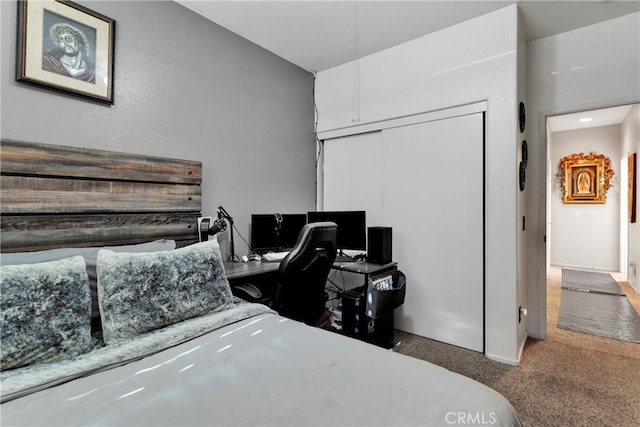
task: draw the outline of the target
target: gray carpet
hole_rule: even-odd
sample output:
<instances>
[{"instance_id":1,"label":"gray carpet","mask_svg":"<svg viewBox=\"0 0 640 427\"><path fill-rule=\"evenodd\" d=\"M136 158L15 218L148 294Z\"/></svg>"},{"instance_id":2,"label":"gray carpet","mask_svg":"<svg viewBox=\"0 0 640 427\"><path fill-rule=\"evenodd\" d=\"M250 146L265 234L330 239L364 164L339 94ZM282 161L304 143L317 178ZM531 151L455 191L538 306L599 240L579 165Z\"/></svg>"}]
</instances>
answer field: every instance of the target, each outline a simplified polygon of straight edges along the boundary
<instances>
[{"instance_id":1,"label":"gray carpet","mask_svg":"<svg viewBox=\"0 0 640 427\"><path fill-rule=\"evenodd\" d=\"M640 343L640 317L622 291L615 293L611 281L620 289L618 285L610 274L562 269L562 288L558 327L578 332L602 336L632 342Z\"/></svg>"},{"instance_id":2,"label":"gray carpet","mask_svg":"<svg viewBox=\"0 0 640 427\"><path fill-rule=\"evenodd\" d=\"M548 339L544 340L528 339L519 366L506 365L489 359L483 354L396 330L395 336L397 344L394 351L434 363L448 369L474 379L498 391L510 401L527 427L635 427L640 426L640 374L640 360L609 353L595 345L588 349L580 348L569 344ZM584 341L595 340L599 338L586 335ZM623 345L631 344L615 341Z\"/></svg>"}]
</instances>

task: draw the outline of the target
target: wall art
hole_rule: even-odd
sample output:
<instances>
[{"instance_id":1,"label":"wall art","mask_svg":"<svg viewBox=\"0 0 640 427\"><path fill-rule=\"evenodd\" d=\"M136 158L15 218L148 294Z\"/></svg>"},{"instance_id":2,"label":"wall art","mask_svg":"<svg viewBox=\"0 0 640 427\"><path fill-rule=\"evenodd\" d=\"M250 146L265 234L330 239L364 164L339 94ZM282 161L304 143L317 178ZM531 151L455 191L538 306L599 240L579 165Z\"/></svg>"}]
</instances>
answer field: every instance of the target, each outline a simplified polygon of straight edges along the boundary
<instances>
[{"instance_id":1,"label":"wall art","mask_svg":"<svg viewBox=\"0 0 640 427\"><path fill-rule=\"evenodd\" d=\"M18 2L18 28L17 71L16 80L23 82L98 101L113 104L113 85L115 28L114 20L82 6L69 1L55 0L37 1L26 0Z\"/></svg>"},{"instance_id":2,"label":"wall art","mask_svg":"<svg viewBox=\"0 0 640 427\"><path fill-rule=\"evenodd\" d=\"M586 153L576 153L563 157L559 162L556 174L556 178L561 189L564 203L605 203L607 191L612 187L612 179L615 173L608 157L594 152Z\"/></svg>"}]
</instances>

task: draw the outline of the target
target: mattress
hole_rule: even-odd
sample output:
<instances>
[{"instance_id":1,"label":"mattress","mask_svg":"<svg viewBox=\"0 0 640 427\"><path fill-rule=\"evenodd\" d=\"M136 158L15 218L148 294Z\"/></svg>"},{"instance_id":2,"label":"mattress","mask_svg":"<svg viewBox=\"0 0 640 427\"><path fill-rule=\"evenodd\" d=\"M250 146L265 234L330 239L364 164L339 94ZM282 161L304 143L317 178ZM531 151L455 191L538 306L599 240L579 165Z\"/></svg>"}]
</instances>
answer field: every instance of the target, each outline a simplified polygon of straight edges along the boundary
<instances>
[{"instance_id":1,"label":"mattress","mask_svg":"<svg viewBox=\"0 0 640 427\"><path fill-rule=\"evenodd\" d=\"M92 370L71 380L26 394L2 404L0 419L3 426L40 425L196 426L200 425L251 426L257 425L302 426L480 425L485 424L511 426L522 425L514 409L502 395L480 383L432 364L331 332L311 327L264 310L239 321L235 320L189 339L142 357L135 357L106 369Z\"/></svg>"}]
</instances>

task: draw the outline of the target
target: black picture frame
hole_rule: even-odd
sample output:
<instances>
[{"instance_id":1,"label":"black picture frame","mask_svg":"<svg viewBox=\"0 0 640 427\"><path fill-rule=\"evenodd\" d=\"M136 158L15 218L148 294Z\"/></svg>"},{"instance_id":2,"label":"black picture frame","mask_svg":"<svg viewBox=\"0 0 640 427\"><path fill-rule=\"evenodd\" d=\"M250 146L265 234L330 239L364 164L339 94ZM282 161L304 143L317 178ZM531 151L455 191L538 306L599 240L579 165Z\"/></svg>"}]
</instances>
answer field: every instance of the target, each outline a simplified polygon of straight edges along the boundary
<instances>
[{"instance_id":1,"label":"black picture frame","mask_svg":"<svg viewBox=\"0 0 640 427\"><path fill-rule=\"evenodd\" d=\"M114 104L114 74L115 20L73 2L64 0L22 0L18 2L16 81L17 81L108 104Z\"/></svg>"},{"instance_id":2,"label":"black picture frame","mask_svg":"<svg viewBox=\"0 0 640 427\"><path fill-rule=\"evenodd\" d=\"M521 192L524 191L526 183L526 168L525 163L521 161L519 164L519 188Z\"/></svg>"}]
</instances>

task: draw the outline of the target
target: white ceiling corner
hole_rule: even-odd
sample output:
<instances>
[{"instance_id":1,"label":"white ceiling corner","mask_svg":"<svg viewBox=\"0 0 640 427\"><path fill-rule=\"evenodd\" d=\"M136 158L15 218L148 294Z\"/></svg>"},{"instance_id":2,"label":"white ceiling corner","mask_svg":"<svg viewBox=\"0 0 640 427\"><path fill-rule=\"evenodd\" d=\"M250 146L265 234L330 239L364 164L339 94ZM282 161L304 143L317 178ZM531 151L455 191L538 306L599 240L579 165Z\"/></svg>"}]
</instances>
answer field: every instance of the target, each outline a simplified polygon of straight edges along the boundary
<instances>
[{"instance_id":1,"label":"white ceiling corner","mask_svg":"<svg viewBox=\"0 0 640 427\"><path fill-rule=\"evenodd\" d=\"M513 4L518 4L527 40L536 40L640 11L640 0L557 0L414 0L410 1L398 0L342 0L338 1L302 0L273 1L269 0L173 0L185 7L296 65L311 72L319 72L374 53ZM548 117L549 128L554 132L622 123L632 106L623 106ZM579 119L589 115L593 120L583 124Z\"/></svg>"},{"instance_id":2,"label":"white ceiling corner","mask_svg":"<svg viewBox=\"0 0 640 427\"><path fill-rule=\"evenodd\" d=\"M535 40L640 11L640 1L578 0L574 1L516 0L458 0L438 1L434 0L392 1L316 1L310 0L268 1L174 0L178 3L304 69L313 72L321 71L388 48L513 4L518 4L528 40Z\"/></svg>"}]
</instances>

